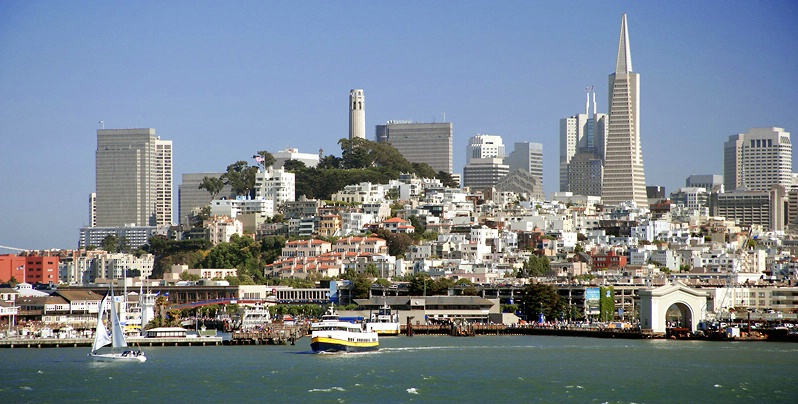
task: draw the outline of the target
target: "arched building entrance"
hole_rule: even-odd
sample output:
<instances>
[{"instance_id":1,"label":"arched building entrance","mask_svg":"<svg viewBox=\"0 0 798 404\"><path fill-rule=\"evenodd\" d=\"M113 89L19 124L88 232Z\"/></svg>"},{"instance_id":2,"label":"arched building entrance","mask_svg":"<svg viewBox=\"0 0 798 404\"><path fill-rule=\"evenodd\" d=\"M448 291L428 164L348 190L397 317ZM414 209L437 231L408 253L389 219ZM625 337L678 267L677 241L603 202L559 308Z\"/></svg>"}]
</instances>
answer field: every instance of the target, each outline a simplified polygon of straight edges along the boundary
<instances>
[{"instance_id":1,"label":"arched building entrance","mask_svg":"<svg viewBox=\"0 0 798 404\"><path fill-rule=\"evenodd\" d=\"M690 288L680 282L676 281L658 288L640 290L639 294L640 298L640 324L641 330L656 333L665 333L668 326L686 328L693 332L696 331L698 322L706 317L707 305L707 293L701 290Z\"/></svg>"}]
</instances>

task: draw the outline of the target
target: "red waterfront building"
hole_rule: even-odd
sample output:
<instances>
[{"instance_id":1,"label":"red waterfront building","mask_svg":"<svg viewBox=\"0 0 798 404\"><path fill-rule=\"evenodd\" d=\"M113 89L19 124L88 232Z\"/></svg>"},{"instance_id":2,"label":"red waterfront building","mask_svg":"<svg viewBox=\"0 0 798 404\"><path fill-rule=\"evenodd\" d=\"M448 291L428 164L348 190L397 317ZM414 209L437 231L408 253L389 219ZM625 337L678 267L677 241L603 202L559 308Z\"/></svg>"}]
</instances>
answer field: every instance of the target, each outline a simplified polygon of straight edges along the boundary
<instances>
[{"instance_id":1,"label":"red waterfront building","mask_svg":"<svg viewBox=\"0 0 798 404\"><path fill-rule=\"evenodd\" d=\"M0 255L0 282L9 282L12 278L18 282L24 282L32 284L39 283L59 283L59 256L35 255L22 256L11 254L5 255Z\"/></svg>"}]
</instances>

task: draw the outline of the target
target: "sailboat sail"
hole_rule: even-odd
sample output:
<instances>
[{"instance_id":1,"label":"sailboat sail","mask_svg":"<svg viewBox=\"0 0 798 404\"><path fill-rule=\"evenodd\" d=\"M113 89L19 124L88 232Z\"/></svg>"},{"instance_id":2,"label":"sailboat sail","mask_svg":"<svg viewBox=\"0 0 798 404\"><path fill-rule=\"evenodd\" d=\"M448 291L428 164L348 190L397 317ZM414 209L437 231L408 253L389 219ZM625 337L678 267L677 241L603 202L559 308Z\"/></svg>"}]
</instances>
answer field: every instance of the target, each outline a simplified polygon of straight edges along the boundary
<instances>
[{"instance_id":1,"label":"sailboat sail","mask_svg":"<svg viewBox=\"0 0 798 404\"><path fill-rule=\"evenodd\" d=\"M104 346L112 343L112 339L109 335L108 331L103 322L103 316L105 309L107 298L101 301L100 307L98 313L98 319L96 328L95 333L95 338L94 342L92 346L92 352L95 352Z\"/></svg>"},{"instance_id":2,"label":"sailboat sail","mask_svg":"<svg viewBox=\"0 0 798 404\"><path fill-rule=\"evenodd\" d=\"M121 326L119 317L117 313L116 306L116 302L112 301L111 304L112 331L113 348L121 348L128 347L124 337L124 333Z\"/></svg>"}]
</instances>

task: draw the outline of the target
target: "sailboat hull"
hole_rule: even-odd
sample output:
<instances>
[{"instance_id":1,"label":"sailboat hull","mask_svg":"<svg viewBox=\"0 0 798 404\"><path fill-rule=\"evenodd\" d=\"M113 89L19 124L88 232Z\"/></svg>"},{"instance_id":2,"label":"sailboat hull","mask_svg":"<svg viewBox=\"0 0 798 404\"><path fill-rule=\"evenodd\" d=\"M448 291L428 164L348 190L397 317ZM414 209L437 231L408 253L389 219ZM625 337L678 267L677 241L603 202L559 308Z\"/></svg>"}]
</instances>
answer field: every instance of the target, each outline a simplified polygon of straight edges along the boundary
<instances>
[{"instance_id":1,"label":"sailboat hull","mask_svg":"<svg viewBox=\"0 0 798 404\"><path fill-rule=\"evenodd\" d=\"M91 359L95 361L106 362L145 362L147 359L143 353L136 355L132 353L111 353L99 354L93 353L87 354Z\"/></svg>"}]
</instances>

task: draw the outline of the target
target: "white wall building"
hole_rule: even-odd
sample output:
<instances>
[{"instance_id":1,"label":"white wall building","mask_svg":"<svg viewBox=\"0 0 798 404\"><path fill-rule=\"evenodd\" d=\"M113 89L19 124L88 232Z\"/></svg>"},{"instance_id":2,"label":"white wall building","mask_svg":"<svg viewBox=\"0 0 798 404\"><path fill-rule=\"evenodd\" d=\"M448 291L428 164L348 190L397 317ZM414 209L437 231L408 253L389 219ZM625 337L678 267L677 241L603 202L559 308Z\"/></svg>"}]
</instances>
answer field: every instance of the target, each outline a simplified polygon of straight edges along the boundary
<instances>
[{"instance_id":1,"label":"white wall building","mask_svg":"<svg viewBox=\"0 0 798 404\"><path fill-rule=\"evenodd\" d=\"M238 220L225 216L215 216L205 222L204 227L208 229L210 242L214 245L223 242L229 242L230 238L235 234L242 236L243 234L243 224Z\"/></svg>"},{"instance_id":2,"label":"white wall building","mask_svg":"<svg viewBox=\"0 0 798 404\"><path fill-rule=\"evenodd\" d=\"M316 167L319 162L320 154L306 153L300 153L298 149L294 148L288 148L272 154L275 160L273 167L281 168L286 161L291 160L298 161L304 163L306 167Z\"/></svg>"},{"instance_id":3,"label":"white wall building","mask_svg":"<svg viewBox=\"0 0 798 404\"><path fill-rule=\"evenodd\" d=\"M282 167L276 169L269 167L264 171L259 170L256 176L256 182L255 186L257 199L264 199L273 201L273 207L279 207L288 202L292 202L296 200L295 191L295 173L286 172Z\"/></svg>"}]
</instances>

